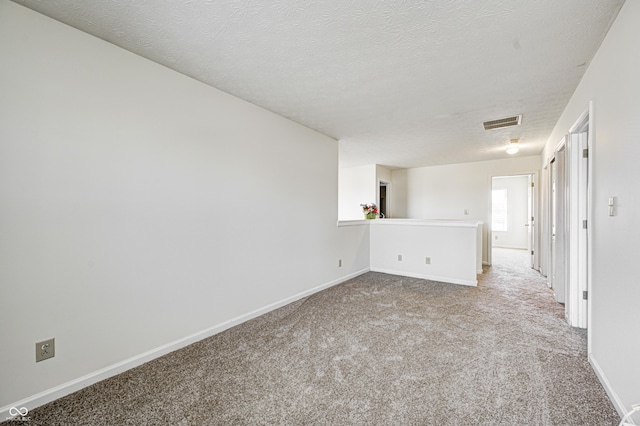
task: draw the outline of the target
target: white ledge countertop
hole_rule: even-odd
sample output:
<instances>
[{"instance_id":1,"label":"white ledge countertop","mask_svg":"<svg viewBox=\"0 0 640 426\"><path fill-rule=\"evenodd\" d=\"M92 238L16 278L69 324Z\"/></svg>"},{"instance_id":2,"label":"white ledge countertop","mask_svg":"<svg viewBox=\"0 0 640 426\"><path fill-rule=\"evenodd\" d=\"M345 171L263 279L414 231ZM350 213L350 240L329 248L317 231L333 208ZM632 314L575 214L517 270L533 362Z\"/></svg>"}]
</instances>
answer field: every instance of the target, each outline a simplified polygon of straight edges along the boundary
<instances>
[{"instance_id":1,"label":"white ledge countertop","mask_svg":"<svg viewBox=\"0 0 640 426\"><path fill-rule=\"evenodd\" d=\"M377 226L392 225L415 226L453 227L477 227L484 224L482 221L474 220L439 219L424 219L387 218L383 219L373 219L351 220L338 220L338 227L348 226L367 225L367 224Z\"/></svg>"}]
</instances>

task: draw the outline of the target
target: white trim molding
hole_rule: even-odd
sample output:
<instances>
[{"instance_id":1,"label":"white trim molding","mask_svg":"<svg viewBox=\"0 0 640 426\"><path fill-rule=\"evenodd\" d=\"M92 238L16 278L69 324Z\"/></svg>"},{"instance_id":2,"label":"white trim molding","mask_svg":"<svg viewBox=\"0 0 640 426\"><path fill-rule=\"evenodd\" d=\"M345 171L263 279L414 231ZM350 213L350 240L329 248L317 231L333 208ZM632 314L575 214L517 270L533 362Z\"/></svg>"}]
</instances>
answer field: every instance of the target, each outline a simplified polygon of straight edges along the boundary
<instances>
[{"instance_id":1,"label":"white trim molding","mask_svg":"<svg viewBox=\"0 0 640 426\"><path fill-rule=\"evenodd\" d=\"M30 410L71 394L93 384L114 376L189 345L215 335L228 329L264 314L311 295L354 278L368 272L369 268L360 270L294 295L208 328L114 364L75 379L0 408L0 421L11 418L10 409L26 407Z\"/></svg>"},{"instance_id":2,"label":"white trim molding","mask_svg":"<svg viewBox=\"0 0 640 426\"><path fill-rule=\"evenodd\" d=\"M460 279L441 276L428 275L416 273L395 270L382 268L371 268L371 272L378 272L393 275L403 276L428 280L446 283L468 286L477 286L478 281Z\"/></svg>"},{"instance_id":3,"label":"white trim molding","mask_svg":"<svg viewBox=\"0 0 640 426\"><path fill-rule=\"evenodd\" d=\"M588 360L602 385L609 398L620 416L623 417L627 412L622 402L617 394L613 389L610 383L592 353L588 355Z\"/></svg>"}]
</instances>

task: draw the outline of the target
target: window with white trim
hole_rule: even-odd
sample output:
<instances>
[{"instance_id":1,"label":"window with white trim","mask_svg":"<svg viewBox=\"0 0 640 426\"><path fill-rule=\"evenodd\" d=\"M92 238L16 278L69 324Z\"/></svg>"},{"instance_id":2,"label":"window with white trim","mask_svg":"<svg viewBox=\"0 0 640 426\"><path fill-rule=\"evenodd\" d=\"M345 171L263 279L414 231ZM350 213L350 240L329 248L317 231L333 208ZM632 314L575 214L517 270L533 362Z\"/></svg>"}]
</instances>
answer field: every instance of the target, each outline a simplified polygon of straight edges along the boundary
<instances>
[{"instance_id":1,"label":"window with white trim","mask_svg":"<svg viewBox=\"0 0 640 426\"><path fill-rule=\"evenodd\" d=\"M507 231L507 188L503 189L492 189L492 231Z\"/></svg>"}]
</instances>

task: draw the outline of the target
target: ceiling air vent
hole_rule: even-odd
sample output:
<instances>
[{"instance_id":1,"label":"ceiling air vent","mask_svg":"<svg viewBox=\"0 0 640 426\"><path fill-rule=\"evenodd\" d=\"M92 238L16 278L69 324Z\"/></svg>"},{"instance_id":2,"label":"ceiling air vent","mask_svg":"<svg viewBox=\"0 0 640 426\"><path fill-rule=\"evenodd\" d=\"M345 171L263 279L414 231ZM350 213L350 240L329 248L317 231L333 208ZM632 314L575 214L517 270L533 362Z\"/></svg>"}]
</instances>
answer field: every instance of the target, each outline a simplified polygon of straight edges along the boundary
<instances>
[{"instance_id":1,"label":"ceiling air vent","mask_svg":"<svg viewBox=\"0 0 640 426\"><path fill-rule=\"evenodd\" d=\"M515 116L496 120L488 121L483 123L485 130L489 130L506 127L513 126L521 124L522 114Z\"/></svg>"}]
</instances>

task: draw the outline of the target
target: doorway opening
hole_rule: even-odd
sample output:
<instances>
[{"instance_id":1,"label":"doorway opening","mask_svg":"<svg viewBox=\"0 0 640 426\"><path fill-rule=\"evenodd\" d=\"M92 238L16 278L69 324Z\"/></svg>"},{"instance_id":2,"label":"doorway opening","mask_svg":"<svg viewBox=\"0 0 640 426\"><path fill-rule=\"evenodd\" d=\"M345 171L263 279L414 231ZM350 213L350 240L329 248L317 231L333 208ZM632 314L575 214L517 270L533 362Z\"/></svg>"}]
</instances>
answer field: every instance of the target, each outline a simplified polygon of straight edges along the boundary
<instances>
[{"instance_id":1,"label":"doorway opening","mask_svg":"<svg viewBox=\"0 0 640 426\"><path fill-rule=\"evenodd\" d=\"M591 141L590 122L590 109L585 111L558 146L548 166L549 180L548 198L549 206L548 212L550 225L547 237L549 244L549 263L550 267L549 286L553 289L557 301L565 305L565 316L568 323L573 327L588 328L590 304L589 300L590 280L590 226L591 220L590 193L591 189L590 166L591 157L590 152Z\"/></svg>"},{"instance_id":2,"label":"doorway opening","mask_svg":"<svg viewBox=\"0 0 640 426\"><path fill-rule=\"evenodd\" d=\"M389 182L379 181L379 198L378 203L380 218L384 218L389 217L389 206L388 195L390 183Z\"/></svg>"},{"instance_id":3,"label":"doorway opening","mask_svg":"<svg viewBox=\"0 0 640 426\"><path fill-rule=\"evenodd\" d=\"M536 203L535 190L535 173L530 173L522 174L492 177L491 188L491 223L489 236L490 240L490 262L499 261L504 257L492 255L494 250L519 250L521 258L525 259L530 267L536 269L535 254L536 237L535 232L535 207Z\"/></svg>"},{"instance_id":4,"label":"doorway opening","mask_svg":"<svg viewBox=\"0 0 640 426\"><path fill-rule=\"evenodd\" d=\"M549 286L553 289L556 300L560 303L565 304L568 292L566 283L567 279L567 272L566 263L567 253L566 246L568 238L567 223L567 203L566 162L566 145L563 141L556 150L554 156L551 160L550 165L550 187L549 191L550 197L550 242L549 246L550 256L550 262Z\"/></svg>"}]
</instances>

